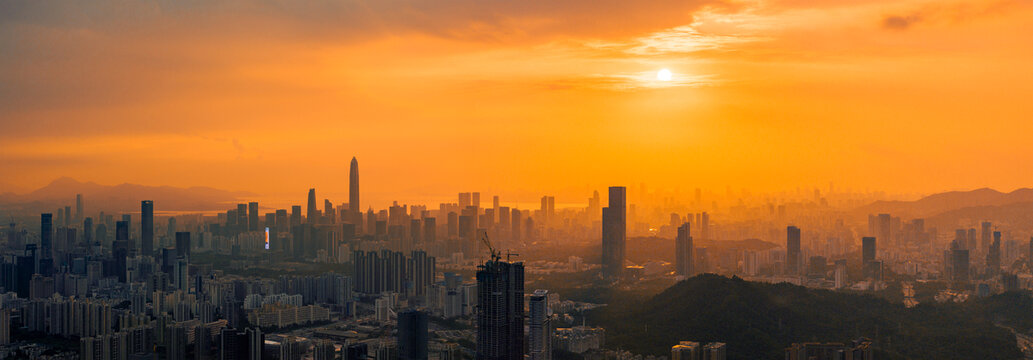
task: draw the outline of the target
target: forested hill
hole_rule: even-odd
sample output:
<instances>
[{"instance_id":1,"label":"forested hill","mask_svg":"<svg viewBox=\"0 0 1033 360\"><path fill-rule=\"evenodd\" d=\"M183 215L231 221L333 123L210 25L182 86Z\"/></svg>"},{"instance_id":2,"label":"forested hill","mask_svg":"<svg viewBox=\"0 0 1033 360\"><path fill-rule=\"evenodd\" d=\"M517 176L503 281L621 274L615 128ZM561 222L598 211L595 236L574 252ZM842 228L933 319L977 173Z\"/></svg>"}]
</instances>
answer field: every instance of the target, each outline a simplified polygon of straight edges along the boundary
<instances>
[{"instance_id":1,"label":"forested hill","mask_svg":"<svg viewBox=\"0 0 1033 360\"><path fill-rule=\"evenodd\" d=\"M993 323L1015 323L1020 329L1030 321L1009 319L1015 317L1033 318L1033 308L1022 306L1029 303L1029 295L1006 294L963 304L921 304L913 309L872 296L811 289L788 284L772 284L748 282L736 277L730 278L707 274L682 281L643 303L615 303L590 312L588 321L607 328L607 348L619 348L642 354L669 355L671 346L682 340L728 343L728 359L779 359L784 357L784 348L795 342L846 342L862 336L874 339L878 359L1022 359L1012 332Z\"/></svg>"}]
</instances>

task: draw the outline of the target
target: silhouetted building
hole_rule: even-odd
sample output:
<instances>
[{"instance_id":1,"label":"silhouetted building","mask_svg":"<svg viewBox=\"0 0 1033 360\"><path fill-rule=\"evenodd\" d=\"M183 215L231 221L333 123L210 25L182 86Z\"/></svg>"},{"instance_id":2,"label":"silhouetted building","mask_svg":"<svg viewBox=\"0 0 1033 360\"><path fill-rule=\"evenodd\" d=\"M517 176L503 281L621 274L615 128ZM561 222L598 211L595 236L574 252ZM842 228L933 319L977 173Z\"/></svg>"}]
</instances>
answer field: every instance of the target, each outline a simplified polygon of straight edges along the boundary
<instances>
[{"instance_id":1,"label":"silhouetted building","mask_svg":"<svg viewBox=\"0 0 1033 360\"><path fill-rule=\"evenodd\" d=\"M992 227L992 223L987 221L981 222L980 235L980 241L979 245L981 249L987 249L991 245Z\"/></svg>"},{"instance_id":2,"label":"silhouetted building","mask_svg":"<svg viewBox=\"0 0 1033 360\"><path fill-rule=\"evenodd\" d=\"M690 234L691 228L690 223L685 223L678 227L675 248L675 270L677 275L688 276L692 276L694 271L693 266L694 247L693 243L693 239Z\"/></svg>"},{"instance_id":3,"label":"silhouetted building","mask_svg":"<svg viewBox=\"0 0 1033 360\"><path fill-rule=\"evenodd\" d=\"M522 360L524 351L524 335L523 331L524 309L523 302L524 268L522 263L511 263L493 259L480 266L476 275L477 281L477 327L476 360Z\"/></svg>"},{"instance_id":4,"label":"silhouetted building","mask_svg":"<svg viewBox=\"0 0 1033 360\"><path fill-rule=\"evenodd\" d=\"M153 222L154 218L153 211L153 201L149 200L145 200L141 202L141 224L140 255L150 256L153 255L154 233L154 229Z\"/></svg>"},{"instance_id":5,"label":"silhouetted building","mask_svg":"<svg viewBox=\"0 0 1033 360\"><path fill-rule=\"evenodd\" d=\"M306 217L306 222L312 224L317 224L319 219L316 219L317 210L315 190L314 188L309 189L308 195L308 199Z\"/></svg>"},{"instance_id":6,"label":"silhouetted building","mask_svg":"<svg viewBox=\"0 0 1033 360\"><path fill-rule=\"evenodd\" d=\"M785 268L787 274L794 275L799 274L801 257L801 232L799 228L795 226L788 226L787 229L786 255Z\"/></svg>"},{"instance_id":7,"label":"silhouetted building","mask_svg":"<svg viewBox=\"0 0 1033 360\"><path fill-rule=\"evenodd\" d=\"M953 243L952 248L950 251L951 280L957 283L966 283L969 279L969 267L970 263L969 254L969 250L962 249L959 244Z\"/></svg>"},{"instance_id":8,"label":"silhouetted building","mask_svg":"<svg viewBox=\"0 0 1033 360\"><path fill-rule=\"evenodd\" d=\"M175 236L176 236L175 241L176 257L190 257L191 239L191 232L177 232Z\"/></svg>"},{"instance_id":9,"label":"silhouetted building","mask_svg":"<svg viewBox=\"0 0 1033 360\"><path fill-rule=\"evenodd\" d=\"M259 217L258 202L250 202L248 205L248 231L258 231L260 226L259 221Z\"/></svg>"},{"instance_id":10,"label":"silhouetted building","mask_svg":"<svg viewBox=\"0 0 1033 360\"><path fill-rule=\"evenodd\" d=\"M45 213L41 215L40 243L39 248L40 253L39 256L46 259L52 258L53 254L53 215L49 213Z\"/></svg>"},{"instance_id":11,"label":"silhouetted building","mask_svg":"<svg viewBox=\"0 0 1033 360\"><path fill-rule=\"evenodd\" d=\"M986 257L986 263L988 275L992 276L1001 271L1001 232L996 230L993 234L993 240L988 249Z\"/></svg>"},{"instance_id":12,"label":"silhouetted building","mask_svg":"<svg viewBox=\"0 0 1033 360\"><path fill-rule=\"evenodd\" d=\"M428 319L427 313L413 309L409 309L398 313L398 329L397 340L400 360L426 360L428 357Z\"/></svg>"},{"instance_id":13,"label":"silhouetted building","mask_svg":"<svg viewBox=\"0 0 1033 360\"><path fill-rule=\"evenodd\" d=\"M219 351L219 360L259 360L263 359L263 351L265 338L263 333L258 328L250 328L243 330L238 330L231 328L223 328L220 334Z\"/></svg>"},{"instance_id":14,"label":"silhouetted building","mask_svg":"<svg viewBox=\"0 0 1033 360\"><path fill-rule=\"evenodd\" d=\"M350 164L349 181L349 205L350 215L354 217L359 217L355 219L352 222L360 226L361 222L360 192L359 183L359 172L357 159L353 157Z\"/></svg>"},{"instance_id":15,"label":"silhouetted building","mask_svg":"<svg viewBox=\"0 0 1033 360\"><path fill-rule=\"evenodd\" d=\"M862 237L862 267L864 278L872 278L875 272L871 264L876 260L877 254L877 243L875 237Z\"/></svg>"},{"instance_id":16,"label":"silhouetted building","mask_svg":"<svg viewBox=\"0 0 1033 360\"><path fill-rule=\"evenodd\" d=\"M347 346L345 350L344 360L368 360L368 345L365 343L355 343Z\"/></svg>"},{"instance_id":17,"label":"silhouetted building","mask_svg":"<svg viewBox=\"0 0 1033 360\"><path fill-rule=\"evenodd\" d=\"M604 274L611 277L618 277L622 275L624 266L626 243L626 191L625 187L614 186L609 188L609 206L602 209L602 266Z\"/></svg>"},{"instance_id":18,"label":"silhouetted building","mask_svg":"<svg viewBox=\"0 0 1033 360\"><path fill-rule=\"evenodd\" d=\"M551 313L548 304L548 291L539 289L534 292L529 299L528 330L528 350L529 360L552 360L552 334Z\"/></svg>"}]
</instances>

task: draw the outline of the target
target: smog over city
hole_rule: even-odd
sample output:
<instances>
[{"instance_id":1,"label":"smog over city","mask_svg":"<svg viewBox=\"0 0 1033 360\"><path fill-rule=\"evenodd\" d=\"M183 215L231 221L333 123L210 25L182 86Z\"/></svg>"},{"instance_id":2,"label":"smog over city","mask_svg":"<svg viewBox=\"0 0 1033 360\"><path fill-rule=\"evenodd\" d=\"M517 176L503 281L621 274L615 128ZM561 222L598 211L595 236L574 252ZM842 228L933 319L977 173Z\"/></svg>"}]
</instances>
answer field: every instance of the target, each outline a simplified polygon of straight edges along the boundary
<instances>
[{"instance_id":1,"label":"smog over city","mask_svg":"<svg viewBox=\"0 0 1033 360\"><path fill-rule=\"evenodd\" d=\"M200 1L142 0L0 0L0 359L83 360L712 360L1033 359L1033 92L1033 2L1023 0L863 1L761 0L614 1L554 0L224 0Z\"/></svg>"}]
</instances>

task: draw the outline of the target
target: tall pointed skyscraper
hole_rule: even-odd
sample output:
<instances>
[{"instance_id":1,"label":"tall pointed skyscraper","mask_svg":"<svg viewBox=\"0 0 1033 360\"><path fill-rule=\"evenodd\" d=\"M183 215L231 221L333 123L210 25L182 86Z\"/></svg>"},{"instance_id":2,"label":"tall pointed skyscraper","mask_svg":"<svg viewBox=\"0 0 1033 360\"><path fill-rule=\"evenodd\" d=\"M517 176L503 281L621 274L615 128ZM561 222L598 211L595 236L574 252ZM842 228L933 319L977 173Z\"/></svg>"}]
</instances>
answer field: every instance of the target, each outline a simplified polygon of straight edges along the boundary
<instances>
[{"instance_id":1,"label":"tall pointed skyscraper","mask_svg":"<svg viewBox=\"0 0 1033 360\"><path fill-rule=\"evenodd\" d=\"M316 206L316 202L315 189L313 188L308 191L308 200L306 216L306 222L313 224L317 223L317 219L315 217L317 209Z\"/></svg>"},{"instance_id":2,"label":"tall pointed skyscraper","mask_svg":"<svg viewBox=\"0 0 1033 360\"><path fill-rule=\"evenodd\" d=\"M359 176L357 159L354 156L350 164L349 200L349 209L352 214L360 214L361 210L359 201Z\"/></svg>"}]
</instances>

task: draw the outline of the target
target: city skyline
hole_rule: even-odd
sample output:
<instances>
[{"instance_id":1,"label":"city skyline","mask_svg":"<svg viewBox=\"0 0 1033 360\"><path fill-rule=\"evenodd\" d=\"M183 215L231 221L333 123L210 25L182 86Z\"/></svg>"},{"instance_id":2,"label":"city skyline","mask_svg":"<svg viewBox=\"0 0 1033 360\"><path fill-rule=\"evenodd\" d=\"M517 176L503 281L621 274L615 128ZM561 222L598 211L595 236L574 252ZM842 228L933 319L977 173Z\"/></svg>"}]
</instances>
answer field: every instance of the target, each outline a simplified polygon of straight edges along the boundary
<instances>
[{"instance_id":1,"label":"city skyline","mask_svg":"<svg viewBox=\"0 0 1033 360\"><path fill-rule=\"evenodd\" d=\"M551 0L205 0L0 0L0 359L63 360L680 360L777 359L796 360L1033 359L1033 165L1029 95L1033 90L1033 0L653 0L631 1Z\"/></svg>"}]
</instances>

